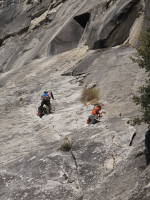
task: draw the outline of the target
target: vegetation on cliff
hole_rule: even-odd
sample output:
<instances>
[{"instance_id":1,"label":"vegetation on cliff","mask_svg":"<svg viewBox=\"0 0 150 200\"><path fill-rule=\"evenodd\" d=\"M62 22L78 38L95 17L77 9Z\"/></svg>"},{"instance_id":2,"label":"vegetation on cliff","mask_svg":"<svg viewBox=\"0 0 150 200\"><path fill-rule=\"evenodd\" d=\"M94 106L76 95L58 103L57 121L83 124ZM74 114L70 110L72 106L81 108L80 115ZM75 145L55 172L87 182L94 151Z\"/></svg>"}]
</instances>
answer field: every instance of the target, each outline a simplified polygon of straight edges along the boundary
<instances>
[{"instance_id":1,"label":"vegetation on cliff","mask_svg":"<svg viewBox=\"0 0 150 200\"><path fill-rule=\"evenodd\" d=\"M141 44L139 48L137 49L137 53L136 58L132 58L134 62L138 63L138 64L140 68L144 68L147 74L147 78L144 85L142 85L139 89L139 95L134 96L133 99L136 104L141 106L141 110L142 114L141 116L134 119L134 121L136 124L140 124L142 122L149 124L150 124L150 29L149 29L143 33L141 37Z\"/></svg>"}]
</instances>

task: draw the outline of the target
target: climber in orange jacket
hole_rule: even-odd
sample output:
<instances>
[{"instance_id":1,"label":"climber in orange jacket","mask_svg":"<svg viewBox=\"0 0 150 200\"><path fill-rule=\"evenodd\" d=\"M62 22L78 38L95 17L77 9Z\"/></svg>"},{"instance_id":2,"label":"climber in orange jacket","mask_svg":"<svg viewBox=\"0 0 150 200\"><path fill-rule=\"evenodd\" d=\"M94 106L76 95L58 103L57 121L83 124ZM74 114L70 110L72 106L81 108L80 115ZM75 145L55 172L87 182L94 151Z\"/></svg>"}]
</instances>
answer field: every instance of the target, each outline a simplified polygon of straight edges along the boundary
<instances>
[{"instance_id":1,"label":"climber in orange jacket","mask_svg":"<svg viewBox=\"0 0 150 200\"><path fill-rule=\"evenodd\" d=\"M95 124L99 122L98 118L99 120L99 116L100 118L102 116L100 112L102 108L100 105L96 105L96 107L95 105L91 112L91 114L88 118L87 120L87 124Z\"/></svg>"},{"instance_id":2,"label":"climber in orange jacket","mask_svg":"<svg viewBox=\"0 0 150 200\"><path fill-rule=\"evenodd\" d=\"M92 115L96 115L97 117L101 117L101 112L100 114L101 109L102 109L100 105L96 105L92 110L91 113Z\"/></svg>"}]
</instances>

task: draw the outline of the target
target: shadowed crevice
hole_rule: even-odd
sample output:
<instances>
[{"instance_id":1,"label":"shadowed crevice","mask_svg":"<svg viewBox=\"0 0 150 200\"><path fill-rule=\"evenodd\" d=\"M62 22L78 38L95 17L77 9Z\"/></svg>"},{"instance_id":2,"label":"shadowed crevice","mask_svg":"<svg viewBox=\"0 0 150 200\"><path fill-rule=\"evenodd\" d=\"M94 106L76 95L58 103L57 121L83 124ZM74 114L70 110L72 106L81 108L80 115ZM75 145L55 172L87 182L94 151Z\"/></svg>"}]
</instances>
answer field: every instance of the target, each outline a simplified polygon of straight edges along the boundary
<instances>
[{"instance_id":1,"label":"shadowed crevice","mask_svg":"<svg viewBox=\"0 0 150 200\"><path fill-rule=\"evenodd\" d=\"M98 49L103 48L112 47L123 44L127 39L129 36L131 28L134 23L136 19L139 15L139 0L136 1L130 2L130 4L125 7L122 11L122 12L117 15L110 20L109 24L106 24L101 32L101 35L105 32L106 26L112 28L110 27L114 26L110 32L105 38L102 36L100 36L98 40L94 42L93 49Z\"/></svg>"},{"instance_id":2,"label":"shadowed crevice","mask_svg":"<svg viewBox=\"0 0 150 200\"><path fill-rule=\"evenodd\" d=\"M84 29L89 21L90 17L90 13L84 13L84 14L77 16L74 17L74 20L78 22Z\"/></svg>"}]
</instances>

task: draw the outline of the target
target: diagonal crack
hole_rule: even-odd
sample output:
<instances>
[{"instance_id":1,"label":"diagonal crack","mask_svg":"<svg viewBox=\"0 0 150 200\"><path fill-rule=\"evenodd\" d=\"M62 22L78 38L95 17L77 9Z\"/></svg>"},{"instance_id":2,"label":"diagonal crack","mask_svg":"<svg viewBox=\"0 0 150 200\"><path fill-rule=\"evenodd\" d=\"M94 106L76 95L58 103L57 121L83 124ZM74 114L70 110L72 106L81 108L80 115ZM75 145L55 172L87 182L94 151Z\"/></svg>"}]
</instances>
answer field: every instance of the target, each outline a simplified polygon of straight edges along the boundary
<instances>
[{"instance_id":1,"label":"diagonal crack","mask_svg":"<svg viewBox=\"0 0 150 200\"><path fill-rule=\"evenodd\" d=\"M132 136L131 140L129 144L129 146L132 146L134 138L135 138L136 134L136 132L134 132Z\"/></svg>"},{"instance_id":2,"label":"diagonal crack","mask_svg":"<svg viewBox=\"0 0 150 200\"><path fill-rule=\"evenodd\" d=\"M80 200L82 200L84 196L84 193L79 180L79 173L77 160L72 150L72 148L70 152L75 164L76 168L77 175L77 179L79 187L80 190L82 194L81 193Z\"/></svg>"}]
</instances>

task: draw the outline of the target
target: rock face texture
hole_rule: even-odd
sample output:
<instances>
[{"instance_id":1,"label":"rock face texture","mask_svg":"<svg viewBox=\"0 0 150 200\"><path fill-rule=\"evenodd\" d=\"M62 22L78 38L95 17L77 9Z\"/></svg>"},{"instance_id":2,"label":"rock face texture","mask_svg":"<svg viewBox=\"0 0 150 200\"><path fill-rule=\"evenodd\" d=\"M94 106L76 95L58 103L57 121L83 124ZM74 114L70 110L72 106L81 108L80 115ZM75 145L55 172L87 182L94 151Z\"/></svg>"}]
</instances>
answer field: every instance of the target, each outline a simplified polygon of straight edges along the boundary
<instances>
[{"instance_id":1,"label":"rock face texture","mask_svg":"<svg viewBox=\"0 0 150 200\"><path fill-rule=\"evenodd\" d=\"M64 27L61 31L54 39L50 44L49 51L49 55L55 55L60 53L77 47L79 41L84 30L78 23L74 20L72 21Z\"/></svg>"},{"instance_id":2,"label":"rock face texture","mask_svg":"<svg viewBox=\"0 0 150 200\"><path fill-rule=\"evenodd\" d=\"M145 74L137 65L131 61L130 57L136 53L135 46L139 45L140 32L149 26L149 14L150 1L144 0L70 0L13 1L0 2L0 123L0 200L106 200L150 200L150 166L146 166L144 151L144 134L146 129L146 125L132 126L127 122L139 113L139 109L132 101L132 96L136 93L139 86L144 82ZM85 123L94 105L82 105L80 99L83 88L88 87L90 83L100 89L100 101L103 105L103 115L99 123L89 126ZM36 115L42 92L47 89L53 91L55 99L52 103L53 113L45 116L41 119ZM71 144L71 151L62 151L60 147L67 137Z\"/></svg>"},{"instance_id":3,"label":"rock face texture","mask_svg":"<svg viewBox=\"0 0 150 200\"><path fill-rule=\"evenodd\" d=\"M116 4L109 9L109 5L106 4L104 8L106 10L101 16L101 20L96 19L97 23L96 22L94 26L99 27L96 32L93 33L93 27L88 27L91 31L88 38L88 42L90 47L95 49L100 48L104 48L119 45L123 43L128 37L132 26L139 14L139 12L142 8L141 2L139 0L133 1L128 0L126 1L120 1L116 2ZM99 13L102 8L100 7L95 12Z\"/></svg>"}]
</instances>

